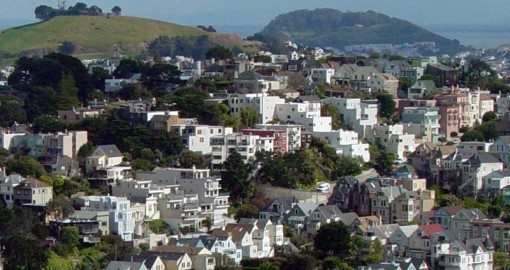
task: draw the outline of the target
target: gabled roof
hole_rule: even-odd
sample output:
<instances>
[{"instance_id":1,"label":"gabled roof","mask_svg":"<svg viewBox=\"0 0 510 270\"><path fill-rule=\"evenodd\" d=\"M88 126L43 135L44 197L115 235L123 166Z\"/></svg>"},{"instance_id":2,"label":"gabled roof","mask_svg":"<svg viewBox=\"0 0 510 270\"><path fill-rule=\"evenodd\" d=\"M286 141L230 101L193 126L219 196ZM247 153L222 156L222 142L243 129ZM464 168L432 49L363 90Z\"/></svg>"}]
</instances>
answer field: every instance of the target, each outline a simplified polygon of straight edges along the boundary
<instances>
[{"instance_id":1,"label":"gabled roof","mask_svg":"<svg viewBox=\"0 0 510 270\"><path fill-rule=\"evenodd\" d=\"M293 207L297 207L306 215L308 215L312 213L314 209L318 206L317 205L316 203L308 202L301 202L303 203L298 203ZM293 213L290 213L290 215L293 215Z\"/></svg>"},{"instance_id":2,"label":"gabled roof","mask_svg":"<svg viewBox=\"0 0 510 270\"><path fill-rule=\"evenodd\" d=\"M22 182L16 187L14 188L21 188L28 189L46 187L51 187L51 186L43 182L31 177L28 177L27 179Z\"/></svg>"},{"instance_id":3,"label":"gabled roof","mask_svg":"<svg viewBox=\"0 0 510 270\"><path fill-rule=\"evenodd\" d=\"M437 213L442 210L446 212L448 214L452 216L457 214L457 213L463 209L464 209L463 207L458 205L453 205L455 206L448 206L439 208L435 213Z\"/></svg>"},{"instance_id":4,"label":"gabled roof","mask_svg":"<svg viewBox=\"0 0 510 270\"><path fill-rule=\"evenodd\" d=\"M149 269L151 269L157 260L159 256L157 253L151 252L147 252L145 253L141 253L138 255L133 255L124 257L123 261L130 262L137 262L142 263Z\"/></svg>"},{"instance_id":5,"label":"gabled roof","mask_svg":"<svg viewBox=\"0 0 510 270\"><path fill-rule=\"evenodd\" d=\"M337 205L320 205L322 206L318 206L315 210L319 211L324 218L330 219L338 217L343 214L342 212Z\"/></svg>"},{"instance_id":6,"label":"gabled roof","mask_svg":"<svg viewBox=\"0 0 510 270\"><path fill-rule=\"evenodd\" d=\"M373 231L375 235L376 236L381 239L386 239L390 237L399 227L399 225L397 224L386 224L384 225L374 226L369 229L369 231Z\"/></svg>"},{"instance_id":7,"label":"gabled roof","mask_svg":"<svg viewBox=\"0 0 510 270\"><path fill-rule=\"evenodd\" d=\"M117 147L116 145L101 145L99 146L98 146L92 155L93 156L101 156L105 155L111 158L114 157L123 157L122 153L120 151Z\"/></svg>"},{"instance_id":8,"label":"gabled roof","mask_svg":"<svg viewBox=\"0 0 510 270\"><path fill-rule=\"evenodd\" d=\"M510 145L510 136L501 136L496 139L499 140L504 141L502 142L508 145Z\"/></svg>"},{"instance_id":9,"label":"gabled roof","mask_svg":"<svg viewBox=\"0 0 510 270\"><path fill-rule=\"evenodd\" d=\"M108 265L107 270L143 270L147 269L143 263L137 262L116 261L111 261Z\"/></svg>"},{"instance_id":10,"label":"gabled roof","mask_svg":"<svg viewBox=\"0 0 510 270\"><path fill-rule=\"evenodd\" d=\"M419 227L418 225L407 225L405 226L400 226L398 230L396 231L400 230L406 237L410 237Z\"/></svg>"},{"instance_id":11,"label":"gabled roof","mask_svg":"<svg viewBox=\"0 0 510 270\"><path fill-rule=\"evenodd\" d=\"M290 210L292 207L292 205L298 202L296 198L294 197L282 197L280 198L276 198L272 200L269 201L263 208L263 210L267 211L271 211L273 209L269 209L273 203L278 202L282 207L284 209L283 212Z\"/></svg>"},{"instance_id":12,"label":"gabled roof","mask_svg":"<svg viewBox=\"0 0 510 270\"><path fill-rule=\"evenodd\" d=\"M358 216L356 212L349 212L347 213L343 213L339 215L339 218L341 222L345 225L350 226L354 221L358 219Z\"/></svg>"},{"instance_id":13,"label":"gabled roof","mask_svg":"<svg viewBox=\"0 0 510 270\"><path fill-rule=\"evenodd\" d=\"M470 164L473 166L479 167L480 166L483 164L487 164L492 163L490 164L497 163L501 163L494 155L490 153L480 152L481 153L477 153L467 160L466 163Z\"/></svg>"},{"instance_id":14,"label":"gabled roof","mask_svg":"<svg viewBox=\"0 0 510 270\"><path fill-rule=\"evenodd\" d=\"M143 258L159 257L162 259L160 260L165 260L176 261L180 259L187 254L183 252L166 252L148 251L143 251L138 255L136 256ZM126 259L130 259L130 255L124 258Z\"/></svg>"},{"instance_id":15,"label":"gabled roof","mask_svg":"<svg viewBox=\"0 0 510 270\"><path fill-rule=\"evenodd\" d=\"M510 169L506 169L502 170L494 171L487 175L486 178L499 178L510 177Z\"/></svg>"}]
</instances>

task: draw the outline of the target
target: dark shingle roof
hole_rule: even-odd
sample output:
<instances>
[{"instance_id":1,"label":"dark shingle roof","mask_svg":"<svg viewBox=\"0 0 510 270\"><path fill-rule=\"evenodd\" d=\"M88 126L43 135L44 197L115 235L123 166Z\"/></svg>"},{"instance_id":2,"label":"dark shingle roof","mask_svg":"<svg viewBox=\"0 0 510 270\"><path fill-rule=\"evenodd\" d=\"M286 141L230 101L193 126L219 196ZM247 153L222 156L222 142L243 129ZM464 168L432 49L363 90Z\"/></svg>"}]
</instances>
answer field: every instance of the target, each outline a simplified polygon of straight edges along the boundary
<instances>
[{"instance_id":1,"label":"dark shingle roof","mask_svg":"<svg viewBox=\"0 0 510 270\"><path fill-rule=\"evenodd\" d=\"M101 145L97 147L93 154L94 156L97 155L106 155L109 157L121 157L123 156L119 149L118 149L116 145Z\"/></svg>"}]
</instances>

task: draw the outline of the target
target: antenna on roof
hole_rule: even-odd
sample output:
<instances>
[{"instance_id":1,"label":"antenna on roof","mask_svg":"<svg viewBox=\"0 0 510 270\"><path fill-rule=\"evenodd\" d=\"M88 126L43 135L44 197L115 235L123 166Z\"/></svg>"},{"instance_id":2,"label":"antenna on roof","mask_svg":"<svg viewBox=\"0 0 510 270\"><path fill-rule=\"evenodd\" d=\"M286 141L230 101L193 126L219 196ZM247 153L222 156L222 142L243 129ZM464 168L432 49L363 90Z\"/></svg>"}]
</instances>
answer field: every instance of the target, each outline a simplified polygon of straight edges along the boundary
<instances>
[{"instance_id":1,"label":"antenna on roof","mask_svg":"<svg viewBox=\"0 0 510 270\"><path fill-rule=\"evenodd\" d=\"M59 9L63 10L63 8L64 10L67 4L67 0L59 0L58 5Z\"/></svg>"}]
</instances>

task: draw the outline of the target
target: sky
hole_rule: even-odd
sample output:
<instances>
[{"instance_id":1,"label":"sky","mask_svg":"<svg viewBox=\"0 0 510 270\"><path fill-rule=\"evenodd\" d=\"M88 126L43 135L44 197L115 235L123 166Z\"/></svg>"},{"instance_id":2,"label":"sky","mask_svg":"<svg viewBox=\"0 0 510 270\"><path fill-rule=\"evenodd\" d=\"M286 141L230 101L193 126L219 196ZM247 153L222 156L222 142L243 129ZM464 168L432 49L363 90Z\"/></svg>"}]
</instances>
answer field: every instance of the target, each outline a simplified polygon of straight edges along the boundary
<instances>
[{"instance_id":1,"label":"sky","mask_svg":"<svg viewBox=\"0 0 510 270\"><path fill-rule=\"evenodd\" d=\"M81 0L89 5L97 5L105 11L109 10L115 5L119 5L123 9L123 14L127 15L159 19L186 25L212 25L221 30L230 30L229 26L245 26L251 29L259 30L277 15L298 9L333 8L343 11L362 11L371 10L410 21L428 29L444 33L450 30L469 30L482 27L484 32L491 29L505 29L510 32L509 0L503 0L116 0ZM43 4L57 6L58 0L0 0L0 23L4 26L14 26L35 20L33 11L36 6ZM77 1L67 0L69 4L73 4Z\"/></svg>"}]
</instances>

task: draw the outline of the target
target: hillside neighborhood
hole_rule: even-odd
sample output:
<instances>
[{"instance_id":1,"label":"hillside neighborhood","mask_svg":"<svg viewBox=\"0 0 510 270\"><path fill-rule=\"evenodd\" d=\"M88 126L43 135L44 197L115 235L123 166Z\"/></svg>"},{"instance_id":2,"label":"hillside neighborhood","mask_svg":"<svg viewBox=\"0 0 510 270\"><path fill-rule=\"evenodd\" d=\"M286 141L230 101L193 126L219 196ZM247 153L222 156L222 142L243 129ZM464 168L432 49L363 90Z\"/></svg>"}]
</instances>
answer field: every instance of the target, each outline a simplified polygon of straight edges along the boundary
<instances>
[{"instance_id":1,"label":"hillside neighborhood","mask_svg":"<svg viewBox=\"0 0 510 270\"><path fill-rule=\"evenodd\" d=\"M145 53L136 57L119 53L98 57L76 57L73 43L41 56L23 55L10 65L0 66L0 256L0 269L215 270L256 269L463 270L510 269L510 72L508 46L491 51L470 51L452 55L423 55L421 47L434 48L434 42L398 45L368 44L346 47L344 52L294 43L291 39L268 47L268 38L257 37L261 47L255 52L194 40L161 37L152 42ZM106 16L98 7L77 6L68 9L39 9L38 18L45 21L61 15ZM120 16L120 7L116 6L108 16ZM182 48L169 50L168 44L182 44Z\"/></svg>"}]
</instances>

